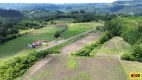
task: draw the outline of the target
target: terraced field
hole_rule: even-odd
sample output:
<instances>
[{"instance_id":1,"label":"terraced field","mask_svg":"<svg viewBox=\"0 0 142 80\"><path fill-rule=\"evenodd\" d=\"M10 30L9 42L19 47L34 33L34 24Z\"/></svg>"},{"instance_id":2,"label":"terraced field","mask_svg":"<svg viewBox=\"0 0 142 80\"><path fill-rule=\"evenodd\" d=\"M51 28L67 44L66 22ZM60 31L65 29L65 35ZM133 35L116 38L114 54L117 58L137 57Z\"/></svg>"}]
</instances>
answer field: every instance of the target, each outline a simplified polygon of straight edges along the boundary
<instances>
[{"instance_id":1,"label":"terraced field","mask_svg":"<svg viewBox=\"0 0 142 80\"><path fill-rule=\"evenodd\" d=\"M82 45L80 44L76 44L79 43L78 41L64 47L61 50L61 53L64 53L62 50L66 51L66 54L50 55L47 56L47 57L40 61L29 70L25 75L18 79L19 80L42 80L83 80L124 80L129 80L129 72L142 72L142 63L137 62L133 62L120 60L120 55L121 55L126 51L124 50L128 50L132 47L120 37L114 37L114 38L104 44L97 52L95 56L96 57L77 57L68 55L67 53L71 53L71 52L67 50L71 48L69 46L73 46L76 47L76 48L72 48L71 47L72 51L76 51L78 49L75 49L80 46ZM42 64L41 61L43 61L43 63L44 64L37 69L38 66L36 65ZM80 42L83 40L87 39L89 36L81 40L79 40ZM96 35L95 35L91 37L98 36ZM107 49L107 51L105 50L103 49ZM42 60L46 60L44 61ZM45 62L47 63L44 63ZM31 72L33 73L30 73Z\"/></svg>"},{"instance_id":2,"label":"terraced field","mask_svg":"<svg viewBox=\"0 0 142 80\"><path fill-rule=\"evenodd\" d=\"M53 59L48 62L41 68L29 78L24 79L27 80L31 80L29 79L38 80L48 80L46 79L53 80L104 80L105 77L105 80L126 80L125 74L121 65L118 60L111 58L106 57L88 58L72 57L65 55L52 55Z\"/></svg>"},{"instance_id":3,"label":"terraced field","mask_svg":"<svg viewBox=\"0 0 142 80\"><path fill-rule=\"evenodd\" d=\"M125 80L129 79L128 74L130 70L127 70L130 68L134 70L132 71L139 71L142 65L139 63L132 62L125 64L126 63L125 61L121 61L118 56L121 56L119 55L123 54L124 49L126 50L130 48L130 45L123 40L123 39L119 37L116 37L112 39L104 44L98 51L95 57L77 57L71 56L67 54L49 55L44 59L48 59L44 61L46 61L49 60L49 61L44 64L45 65L40 66L40 68L35 71L35 73L30 74L30 70L34 70L33 69L32 67L21 79L22 80L23 78L26 80L32 79L37 80L47 80L45 79L54 80L104 80L105 77L105 80ZM66 50L70 48L70 47L67 46L71 46L69 45L76 47L81 45L76 43L78 42L78 41L64 47L61 50L61 54L63 49L64 50L68 53L71 53ZM108 48L109 52L108 50L106 53L103 53L104 49L103 51L104 48ZM138 70L133 69L136 65L140 65L136 68ZM49 56L53 58L50 61L49 58ZM78 49L74 48L73 48L75 52ZM113 51L114 48L117 51ZM113 52L110 52L111 50L111 48ZM112 53L111 54L107 53L108 52ZM83 40L79 40L80 42ZM36 64L40 63L40 61ZM34 67L38 68L35 66L34 66ZM92 36L93 37L96 35ZM84 38L85 39L88 37ZM75 43L77 44L74 44ZM118 44L120 45L117 45Z\"/></svg>"}]
</instances>

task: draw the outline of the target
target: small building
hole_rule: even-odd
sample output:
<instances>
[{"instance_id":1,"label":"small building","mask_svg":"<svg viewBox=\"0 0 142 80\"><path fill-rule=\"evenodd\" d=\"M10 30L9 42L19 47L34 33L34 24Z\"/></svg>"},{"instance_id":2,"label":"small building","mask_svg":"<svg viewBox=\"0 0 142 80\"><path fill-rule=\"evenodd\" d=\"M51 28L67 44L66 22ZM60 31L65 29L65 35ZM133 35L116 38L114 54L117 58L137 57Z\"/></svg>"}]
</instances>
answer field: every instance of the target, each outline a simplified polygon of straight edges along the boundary
<instances>
[{"instance_id":1,"label":"small building","mask_svg":"<svg viewBox=\"0 0 142 80\"><path fill-rule=\"evenodd\" d=\"M40 46L41 45L46 42L43 40L38 40L32 43L33 48L37 47L35 46Z\"/></svg>"},{"instance_id":2,"label":"small building","mask_svg":"<svg viewBox=\"0 0 142 80\"><path fill-rule=\"evenodd\" d=\"M31 44L27 44L27 47L31 48L35 48L47 42L43 40L38 40L36 41Z\"/></svg>"}]
</instances>

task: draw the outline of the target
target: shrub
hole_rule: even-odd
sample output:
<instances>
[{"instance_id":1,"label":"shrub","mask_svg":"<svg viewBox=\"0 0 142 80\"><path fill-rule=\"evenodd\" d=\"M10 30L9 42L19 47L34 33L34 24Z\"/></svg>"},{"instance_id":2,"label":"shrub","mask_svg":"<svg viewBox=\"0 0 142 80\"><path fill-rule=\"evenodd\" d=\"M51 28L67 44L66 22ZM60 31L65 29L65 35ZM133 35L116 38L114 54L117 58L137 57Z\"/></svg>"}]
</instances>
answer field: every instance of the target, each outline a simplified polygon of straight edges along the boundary
<instances>
[{"instance_id":1,"label":"shrub","mask_svg":"<svg viewBox=\"0 0 142 80\"><path fill-rule=\"evenodd\" d=\"M129 53L131 52L128 52L124 54L121 56L122 61L123 60L134 61L135 59L133 55L131 54Z\"/></svg>"},{"instance_id":2,"label":"shrub","mask_svg":"<svg viewBox=\"0 0 142 80\"><path fill-rule=\"evenodd\" d=\"M133 51L132 49L132 54L136 59L138 61L142 62L142 45L135 45Z\"/></svg>"},{"instance_id":3,"label":"shrub","mask_svg":"<svg viewBox=\"0 0 142 80\"><path fill-rule=\"evenodd\" d=\"M35 64L35 62L44 57L48 54L49 54L49 51L47 50L43 51L37 52L33 52L27 55L23 56L18 56L11 59L7 61L3 62L3 65L0 65L0 80L12 80L24 74L24 72L28 69L34 64Z\"/></svg>"}]
</instances>

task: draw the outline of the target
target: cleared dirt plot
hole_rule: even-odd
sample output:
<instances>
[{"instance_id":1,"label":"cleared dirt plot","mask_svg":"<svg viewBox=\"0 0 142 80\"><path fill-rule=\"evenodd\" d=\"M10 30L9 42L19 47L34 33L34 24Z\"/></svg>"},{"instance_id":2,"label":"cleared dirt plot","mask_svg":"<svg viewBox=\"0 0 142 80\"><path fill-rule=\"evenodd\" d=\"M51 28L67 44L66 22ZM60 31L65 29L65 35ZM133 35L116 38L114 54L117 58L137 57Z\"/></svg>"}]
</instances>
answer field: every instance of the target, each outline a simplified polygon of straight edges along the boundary
<instances>
[{"instance_id":1,"label":"cleared dirt plot","mask_svg":"<svg viewBox=\"0 0 142 80\"><path fill-rule=\"evenodd\" d=\"M61 54L69 54L78 50L82 48L87 44L91 43L91 42L96 40L98 38L100 38L98 37L102 34L100 33L92 33L90 34L84 38L73 43L66 46L61 49Z\"/></svg>"},{"instance_id":2,"label":"cleared dirt plot","mask_svg":"<svg viewBox=\"0 0 142 80\"><path fill-rule=\"evenodd\" d=\"M41 68L31 76L29 78L25 78L24 76L24 80L31 80L29 79L38 80L105 80L126 80L125 74L121 65L118 60L111 58L106 57L90 58L86 58L72 57L65 55L57 55L55 56L54 56L52 60L51 60L47 63Z\"/></svg>"},{"instance_id":3,"label":"cleared dirt plot","mask_svg":"<svg viewBox=\"0 0 142 80\"><path fill-rule=\"evenodd\" d=\"M38 62L37 65L33 66L25 75L21 77L21 80L43 80L130 80L129 77L130 72L142 72L142 63L138 62L126 61L120 60L120 56L126 51L130 49L131 49L131 45L130 45L126 42L120 37L115 37L113 38L104 44L102 46L98 51L95 57L78 57L67 55L62 54L54 55L49 55L44 59ZM73 47L77 47L73 49L75 52L80 44L76 44L78 41L66 46L65 47L61 49L69 52L67 49L69 49L71 46L72 45L72 48ZM79 40L86 40L89 35L83 39ZM51 61L50 58L48 57L52 57ZM105 51L105 50L109 50L110 51ZM32 72L32 73L30 72L31 70ZM20 80L20 78L18 79Z\"/></svg>"},{"instance_id":4,"label":"cleared dirt plot","mask_svg":"<svg viewBox=\"0 0 142 80\"><path fill-rule=\"evenodd\" d=\"M32 79L35 80L128 80L125 78L127 78L124 71L123 67L119 61L119 60L112 56L108 57L106 56L90 57L84 58L86 57L76 57L68 55L58 54L60 55L49 55L47 56L52 56L52 59L46 63L40 64L43 60L42 60L36 64L40 65L39 64L41 65L36 67L37 68L32 67L21 79L28 80ZM81 45L79 44L78 44L75 42L76 44L73 43L71 44L73 47L77 47ZM71 47L65 48L68 46L65 46L62 50L70 48ZM76 48L74 48L73 52L74 51L76 51ZM87 37L85 37L86 42L87 41ZM35 73L33 73L31 75L31 71ZM47 58L47 60L49 59L51 58ZM98 34L97 32L96 34ZM82 40L84 40L83 38ZM72 45L74 44L74 46ZM89 35L88 36L89 38ZM42 65L44 66L41 66ZM32 71L33 70L35 71Z\"/></svg>"}]
</instances>

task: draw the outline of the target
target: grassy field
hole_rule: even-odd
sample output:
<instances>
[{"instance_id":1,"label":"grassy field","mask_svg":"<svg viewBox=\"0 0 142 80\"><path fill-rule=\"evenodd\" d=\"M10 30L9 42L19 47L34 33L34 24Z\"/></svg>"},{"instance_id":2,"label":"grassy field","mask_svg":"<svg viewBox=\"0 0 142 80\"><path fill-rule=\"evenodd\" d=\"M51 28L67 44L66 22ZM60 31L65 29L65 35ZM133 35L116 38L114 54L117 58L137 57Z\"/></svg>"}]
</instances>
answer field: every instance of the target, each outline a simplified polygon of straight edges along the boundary
<instances>
[{"instance_id":1,"label":"grassy field","mask_svg":"<svg viewBox=\"0 0 142 80\"><path fill-rule=\"evenodd\" d=\"M19 30L20 34L28 33L34 30L35 29L30 29L26 30Z\"/></svg>"},{"instance_id":2,"label":"grassy field","mask_svg":"<svg viewBox=\"0 0 142 80\"><path fill-rule=\"evenodd\" d=\"M48 42L52 40L54 35L56 31L62 30L65 27L58 27L58 25L60 25L66 22L69 26L69 29L64 33L63 34L61 37L61 39L65 39L79 34L83 32L87 31L93 28L98 25L102 25L104 24L94 22L84 23L71 23L72 19L67 20L65 19L59 19L59 21L58 19L59 23L55 25L48 25L48 27L46 27L36 30L30 29L32 30L28 30L29 33L20 37L17 38L13 40L7 42L1 45L0 46L0 60L3 59L13 56L16 54L22 54L22 53L26 54L26 53L28 54L29 52L34 50L35 49L30 49L26 47L26 44L30 44L35 41L38 40L44 40ZM24 33L27 32L27 30L26 31L24 30L25 31L20 31L20 33Z\"/></svg>"},{"instance_id":3,"label":"grassy field","mask_svg":"<svg viewBox=\"0 0 142 80\"><path fill-rule=\"evenodd\" d=\"M59 30L61 30L64 28L50 27L45 27L43 28L42 28L38 30L34 30L28 34L17 38L7 42L1 45L0 46L0 59L3 59L7 57L12 56L19 53L24 53L28 52L27 53L33 49L27 48L26 44L29 44L37 40L42 40L51 41L55 32Z\"/></svg>"},{"instance_id":4,"label":"grassy field","mask_svg":"<svg viewBox=\"0 0 142 80\"><path fill-rule=\"evenodd\" d=\"M87 31L96 27L97 26L102 26L104 25L100 22L90 22L88 23L72 23L67 27L69 27L67 31L62 34L61 38L68 38L72 36L74 36L83 32Z\"/></svg>"},{"instance_id":5,"label":"grassy field","mask_svg":"<svg viewBox=\"0 0 142 80\"><path fill-rule=\"evenodd\" d=\"M61 18L54 21L58 24L66 24L71 23L75 20L71 18Z\"/></svg>"},{"instance_id":6,"label":"grassy field","mask_svg":"<svg viewBox=\"0 0 142 80\"><path fill-rule=\"evenodd\" d=\"M113 38L107 42L103 44L99 50L97 51L97 55L119 55L123 54L123 53L131 48L131 45L130 45L126 42L122 39L124 38L119 37L115 37Z\"/></svg>"}]
</instances>

